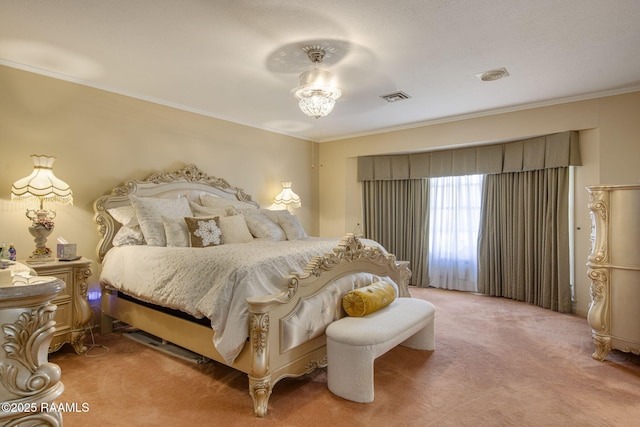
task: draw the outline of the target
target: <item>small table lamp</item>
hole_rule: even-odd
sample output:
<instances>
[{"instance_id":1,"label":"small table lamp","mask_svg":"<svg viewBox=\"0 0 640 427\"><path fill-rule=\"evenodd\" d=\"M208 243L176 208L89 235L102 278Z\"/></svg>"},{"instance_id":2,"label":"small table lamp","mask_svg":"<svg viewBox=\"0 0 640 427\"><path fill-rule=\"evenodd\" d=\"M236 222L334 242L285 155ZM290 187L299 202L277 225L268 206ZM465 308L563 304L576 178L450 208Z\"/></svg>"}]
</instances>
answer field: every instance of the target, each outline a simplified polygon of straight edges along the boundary
<instances>
[{"instance_id":1,"label":"small table lamp","mask_svg":"<svg viewBox=\"0 0 640 427\"><path fill-rule=\"evenodd\" d=\"M283 187L282 191L274 198L274 203L269 209L276 210L285 210L285 209L290 211L294 208L301 208L301 201L298 195L294 193L291 189L292 182L286 181L282 182Z\"/></svg>"},{"instance_id":2,"label":"small table lamp","mask_svg":"<svg viewBox=\"0 0 640 427\"><path fill-rule=\"evenodd\" d=\"M46 247L47 238L53 231L56 211L44 209L44 204L73 204L72 192L68 184L56 177L53 173L52 166L55 161L54 157L43 155L31 155L34 165L34 171L28 176L17 180L13 185L11 191L11 200L23 202L27 208L26 215L32 222L29 228L29 232L34 238L36 248L26 262L30 263L47 262L55 259L50 248ZM38 210L34 209L35 206L39 206Z\"/></svg>"}]
</instances>

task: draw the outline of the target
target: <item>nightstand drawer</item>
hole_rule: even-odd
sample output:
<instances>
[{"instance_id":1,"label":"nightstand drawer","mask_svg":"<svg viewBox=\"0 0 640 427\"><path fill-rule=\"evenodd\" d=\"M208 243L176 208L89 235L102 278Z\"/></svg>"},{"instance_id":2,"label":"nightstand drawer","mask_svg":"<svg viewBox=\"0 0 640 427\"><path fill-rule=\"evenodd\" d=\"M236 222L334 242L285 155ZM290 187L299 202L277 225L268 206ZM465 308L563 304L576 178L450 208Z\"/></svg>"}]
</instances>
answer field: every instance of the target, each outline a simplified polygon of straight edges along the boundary
<instances>
[{"instance_id":1,"label":"nightstand drawer","mask_svg":"<svg viewBox=\"0 0 640 427\"><path fill-rule=\"evenodd\" d=\"M72 319L72 306L71 302L68 298L65 302L54 302L57 306L54 318L56 322L56 326L55 327L56 333L70 328Z\"/></svg>"},{"instance_id":2,"label":"nightstand drawer","mask_svg":"<svg viewBox=\"0 0 640 427\"><path fill-rule=\"evenodd\" d=\"M71 290L73 286L73 271L68 270L50 270L39 274L39 275L50 276L55 277L61 280L66 284L65 289L60 292L59 297L64 295L71 296Z\"/></svg>"}]
</instances>

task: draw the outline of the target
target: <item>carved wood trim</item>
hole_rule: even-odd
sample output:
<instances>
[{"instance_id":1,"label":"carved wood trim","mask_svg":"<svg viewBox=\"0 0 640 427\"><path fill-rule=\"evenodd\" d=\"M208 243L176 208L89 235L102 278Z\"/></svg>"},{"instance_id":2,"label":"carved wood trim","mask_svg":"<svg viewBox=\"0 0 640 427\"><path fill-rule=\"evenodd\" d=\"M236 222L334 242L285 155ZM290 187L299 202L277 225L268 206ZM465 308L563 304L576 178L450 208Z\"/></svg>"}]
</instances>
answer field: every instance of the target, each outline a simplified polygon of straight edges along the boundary
<instances>
[{"instance_id":1,"label":"carved wood trim","mask_svg":"<svg viewBox=\"0 0 640 427\"><path fill-rule=\"evenodd\" d=\"M50 363L40 363L39 354L42 344L50 340L55 331L55 323L54 319L56 305L48 304L28 313L22 312L14 324L3 324L4 342L2 346L6 354L6 359L13 359L29 371L30 375L24 378L19 378L19 368L11 363L0 362L0 381L9 392L21 397L25 397L43 393L46 389L55 386L60 379L60 370L57 365Z\"/></svg>"},{"instance_id":2,"label":"carved wood trim","mask_svg":"<svg viewBox=\"0 0 640 427\"><path fill-rule=\"evenodd\" d=\"M608 262L608 226L607 228L609 205L609 192L605 191L596 191L594 190L589 192L589 207L592 220L591 240L592 242L591 254L589 256L589 261L594 263L601 264Z\"/></svg>"},{"instance_id":3,"label":"carved wood trim","mask_svg":"<svg viewBox=\"0 0 640 427\"><path fill-rule=\"evenodd\" d=\"M360 260L365 260L375 262L381 264L385 263L391 266L395 267L395 256L391 254L386 254L377 247L367 247L353 234L347 234L339 243L332 253L328 253L323 256L314 257L308 264L299 278L302 279L312 276L318 277L322 272L330 271L344 261L349 262L354 262Z\"/></svg>"},{"instance_id":4,"label":"carved wood trim","mask_svg":"<svg viewBox=\"0 0 640 427\"><path fill-rule=\"evenodd\" d=\"M71 296L74 298L73 309L72 331L71 343L77 354L84 354L88 348L84 345L84 341L88 333L86 327L90 320L92 315L92 311L87 299L88 283L88 279L93 274L89 266L74 268L75 278L74 294Z\"/></svg>"}]
</instances>

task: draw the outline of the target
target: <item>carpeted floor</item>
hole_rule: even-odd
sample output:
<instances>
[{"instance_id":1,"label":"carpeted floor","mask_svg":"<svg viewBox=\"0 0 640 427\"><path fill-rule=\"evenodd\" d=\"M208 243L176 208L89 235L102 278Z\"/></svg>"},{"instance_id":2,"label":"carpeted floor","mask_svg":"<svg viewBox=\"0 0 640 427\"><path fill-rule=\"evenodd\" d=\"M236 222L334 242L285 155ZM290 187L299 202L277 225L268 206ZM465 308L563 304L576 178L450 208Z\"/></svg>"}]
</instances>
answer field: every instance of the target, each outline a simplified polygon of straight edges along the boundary
<instances>
[{"instance_id":1,"label":"carpeted floor","mask_svg":"<svg viewBox=\"0 0 640 427\"><path fill-rule=\"evenodd\" d=\"M604 362L593 361L590 329L585 319L557 313L515 301L452 291L411 288L412 296L432 301L436 306L436 351L424 352L398 347L377 359L375 367L375 401L370 404L353 403L334 396L326 388L326 370L318 370L305 378L283 380L276 385L270 401L267 419L255 418L245 375L214 362L198 364L168 355L116 334L95 337L96 344L107 346L109 351L97 346L89 352L90 357L76 355L68 345L49 358L61 366L65 390L59 402L88 404L88 412L64 413L65 427L96 425L101 426L354 426L630 426L640 424L640 356L613 351Z\"/></svg>"}]
</instances>

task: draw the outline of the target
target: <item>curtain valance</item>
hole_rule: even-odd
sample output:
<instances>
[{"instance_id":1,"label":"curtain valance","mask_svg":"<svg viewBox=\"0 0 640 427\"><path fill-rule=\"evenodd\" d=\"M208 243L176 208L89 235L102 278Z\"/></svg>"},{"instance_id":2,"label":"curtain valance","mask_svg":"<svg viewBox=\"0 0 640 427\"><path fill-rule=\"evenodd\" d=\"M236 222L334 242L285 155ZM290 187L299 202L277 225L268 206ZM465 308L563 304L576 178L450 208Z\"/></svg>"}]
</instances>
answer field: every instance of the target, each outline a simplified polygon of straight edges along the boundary
<instances>
[{"instance_id":1,"label":"curtain valance","mask_svg":"<svg viewBox=\"0 0 640 427\"><path fill-rule=\"evenodd\" d=\"M577 131L568 131L564 132L499 144L448 150L398 155L366 156L358 158L358 181L416 179L449 176L458 176L476 174L494 174L581 165L579 145L579 135Z\"/></svg>"}]
</instances>

